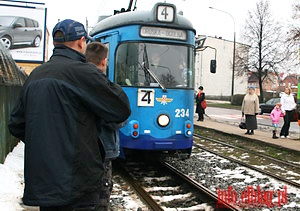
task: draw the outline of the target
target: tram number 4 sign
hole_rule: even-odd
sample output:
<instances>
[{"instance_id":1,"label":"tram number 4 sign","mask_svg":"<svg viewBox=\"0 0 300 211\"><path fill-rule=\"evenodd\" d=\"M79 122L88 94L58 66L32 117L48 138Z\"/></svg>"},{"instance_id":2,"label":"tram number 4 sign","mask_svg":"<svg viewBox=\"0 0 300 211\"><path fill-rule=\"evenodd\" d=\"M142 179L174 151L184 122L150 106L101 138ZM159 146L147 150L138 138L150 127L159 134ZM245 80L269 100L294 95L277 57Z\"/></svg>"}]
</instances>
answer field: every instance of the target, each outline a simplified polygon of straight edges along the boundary
<instances>
[{"instance_id":1,"label":"tram number 4 sign","mask_svg":"<svg viewBox=\"0 0 300 211\"><path fill-rule=\"evenodd\" d=\"M154 106L154 98L155 90L153 89L138 89L138 98L137 100L138 106Z\"/></svg>"},{"instance_id":2,"label":"tram number 4 sign","mask_svg":"<svg viewBox=\"0 0 300 211\"><path fill-rule=\"evenodd\" d=\"M160 5L157 8L157 20L161 22L173 22L174 20L175 14L175 10L172 6Z\"/></svg>"}]
</instances>

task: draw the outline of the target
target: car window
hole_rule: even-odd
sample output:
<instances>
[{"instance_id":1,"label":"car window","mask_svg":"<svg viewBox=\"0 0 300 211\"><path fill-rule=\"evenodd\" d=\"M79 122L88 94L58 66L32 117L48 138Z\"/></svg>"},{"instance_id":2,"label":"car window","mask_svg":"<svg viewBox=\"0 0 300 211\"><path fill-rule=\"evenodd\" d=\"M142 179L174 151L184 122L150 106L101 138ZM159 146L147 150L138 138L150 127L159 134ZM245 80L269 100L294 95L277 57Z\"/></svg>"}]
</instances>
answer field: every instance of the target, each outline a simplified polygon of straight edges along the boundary
<instances>
[{"instance_id":1,"label":"car window","mask_svg":"<svg viewBox=\"0 0 300 211\"><path fill-rule=\"evenodd\" d=\"M266 104L271 105L273 104L274 99L271 99L267 101Z\"/></svg>"},{"instance_id":2,"label":"car window","mask_svg":"<svg viewBox=\"0 0 300 211\"><path fill-rule=\"evenodd\" d=\"M280 102L280 98L273 98L269 100L265 103L268 105L275 105L275 104Z\"/></svg>"},{"instance_id":3,"label":"car window","mask_svg":"<svg viewBox=\"0 0 300 211\"><path fill-rule=\"evenodd\" d=\"M19 24L23 26L24 28L25 24L25 19L23 18L18 18L15 23L15 24Z\"/></svg>"},{"instance_id":4,"label":"car window","mask_svg":"<svg viewBox=\"0 0 300 211\"><path fill-rule=\"evenodd\" d=\"M33 23L35 27L39 27L39 23L37 21L33 20Z\"/></svg>"},{"instance_id":5,"label":"car window","mask_svg":"<svg viewBox=\"0 0 300 211\"><path fill-rule=\"evenodd\" d=\"M29 27L34 27L34 25L33 20L29 19L26 19L26 26Z\"/></svg>"},{"instance_id":6,"label":"car window","mask_svg":"<svg viewBox=\"0 0 300 211\"><path fill-rule=\"evenodd\" d=\"M275 98L274 100L274 104L279 103L280 103L280 98Z\"/></svg>"}]
</instances>

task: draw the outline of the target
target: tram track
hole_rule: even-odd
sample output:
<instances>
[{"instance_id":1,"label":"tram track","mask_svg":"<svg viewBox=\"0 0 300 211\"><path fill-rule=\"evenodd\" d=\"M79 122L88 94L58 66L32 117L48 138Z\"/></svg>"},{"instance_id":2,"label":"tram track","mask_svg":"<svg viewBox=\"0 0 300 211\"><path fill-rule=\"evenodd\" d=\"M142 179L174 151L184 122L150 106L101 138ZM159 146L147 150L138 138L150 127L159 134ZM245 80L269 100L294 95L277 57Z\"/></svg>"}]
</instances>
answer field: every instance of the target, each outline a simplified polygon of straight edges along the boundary
<instances>
[{"instance_id":1,"label":"tram track","mask_svg":"<svg viewBox=\"0 0 300 211\"><path fill-rule=\"evenodd\" d=\"M149 209L154 210L218 210L216 206L218 202L222 205L222 210L233 210L239 210L239 209L222 201L223 202L218 201L218 195L202 185L198 183L179 171L174 167L166 162L148 163L123 163L118 162L114 165L116 170L137 193L145 203Z\"/></svg>"},{"instance_id":2,"label":"tram track","mask_svg":"<svg viewBox=\"0 0 300 211\"><path fill-rule=\"evenodd\" d=\"M130 174L124 167L120 162L116 162L115 164L114 162L115 168L117 171L125 180L137 193L145 203L151 210L163 211L162 207L150 196L142 186L138 184L135 180Z\"/></svg>"},{"instance_id":3,"label":"tram track","mask_svg":"<svg viewBox=\"0 0 300 211\"><path fill-rule=\"evenodd\" d=\"M216 192L220 198L228 201L232 205L242 209L245 208L255 211L262 210L262 208L266 208L269 210L300 210L299 202L300 203L299 193L300 189L294 186L257 171L215 154L199 148L194 147L191 157L185 160L169 157L165 160L184 174L211 190ZM270 198L267 199L261 195L261 191L269 194ZM231 195L234 191L235 195Z\"/></svg>"},{"instance_id":4,"label":"tram track","mask_svg":"<svg viewBox=\"0 0 300 211\"><path fill-rule=\"evenodd\" d=\"M300 152L295 150L290 149L267 142L263 142L254 138L254 136L252 140L251 136L246 137L234 134L229 134L220 130L216 129L206 128L196 125L194 126L196 132L193 134L199 135L199 131L201 136L208 139L210 138L216 142L218 141L222 143L241 148L248 151L264 156L265 155L271 159L280 160L287 162L289 166L289 164L295 164L296 167L300 166Z\"/></svg>"},{"instance_id":5,"label":"tram track","mask_svg":"<svg viewBox=\"0 0 300 211\"><path fill-rule=\"evenodd\" d=\"M295 187L300 188L300 165L278 159L275 158L257 151L246 149L214 139L194 134L196 135L193 136L202 141L194 141L194 147L207 151L218 156L259 172L265 175L267 175L291 185Z\"/></svg>"},{"instance_id":6,"label":"tram track","mask_svg":"<svg viewBox=\"0 0 300 211\"><path fill-rule=\"evenodd\" d=\"M241 147L226 143L223 142L218 140L203 136L195 134L193 135L198 138L203 138L207 140L211 141L218 144L223 144L221 145L236 149L243 151L247 153L251 153L251 154L265 158L273 161L277 163L289 166L295 168L300 169L300 165L298 164L293 163L288 161L278 159L270 156L266 154L261 153L263 152L258 152L253 150L242 148Z\"/></svg>"},{"instance_id":7,"label":"tram track","mask_svg":"<svg viewBox=\"0 0 300 211\"><path fill-rule=\"evenodd\" d=\"M206 208L190 208L196 206L202 206L205 202L216 210L217 200L224 200L229 203L222 201L221 204L230 204L229 210L237 210L244 207L250 208L250 210L261 210L262 207L269 208L274 205L274 210L288 207L292 210L300 210L298 193L299 193L299 183L292 180L298 180L285 175L280 175L276 172L271 173L263 169L259 166L259 162L254 163L244 162L243 157L247 160L254 160L258 161L260 156L264 163L268 160L270 167L278 166L273 169L274 172L283 167L286 172L292 170L297 174L299 171L300 163L278 159L262 152L264 145L248 149L247 145L240 147L242 140L237 137L233 138L239 142L238 146L234 146L234 142L222 143L222 136L218 136L218 140L202 136L194 137L194 146L192 154L189 159L181 159L180 156L168 157L163 164L159 164L152 162L144 163L139 156L139 164L133 163L128 160L120 165L128 174L123 178L131 177L131 182L127 182L131 188L133 188L145 205L150 210L203 210ZM258 198L251 204L252 199L247 198L244 202L243 192L248 191L261 191L272 193L273 200L267 201ZM236 201L227 201L228 198L222 198L225 191L227 192L232 189L239 195ZM205 198L197 196L204 191ZM218 154L222 151L227 152L223 155ZM204 142L211 146L209 150ZM176 179L171 179L174 172ZM201 191L198 186L204 187ZM152 160L151 156L145 158ZM250 143L249 138L245 141ZM236 155L241 155L241 159ZM122 168L117 167L118 171Z\"/></svg>"}]
</instances>

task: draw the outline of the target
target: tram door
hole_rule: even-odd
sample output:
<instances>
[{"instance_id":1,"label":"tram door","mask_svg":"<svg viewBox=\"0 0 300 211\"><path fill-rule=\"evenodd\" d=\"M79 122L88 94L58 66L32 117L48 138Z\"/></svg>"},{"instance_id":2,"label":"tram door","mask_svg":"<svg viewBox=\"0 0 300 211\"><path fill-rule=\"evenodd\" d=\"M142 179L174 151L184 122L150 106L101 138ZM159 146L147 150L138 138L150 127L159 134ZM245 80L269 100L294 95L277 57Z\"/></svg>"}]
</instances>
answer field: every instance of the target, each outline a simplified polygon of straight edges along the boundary
<instances>
[{"instance_id":1,"label":"tram door","mask_svg":"<svg viewBox=\"0 0 300 211\"><path fill-rule=\"evenodd\" d=\"M113 32L115 33L112 33L108 36L100 37L96 39L98 41L105 45L108 49L107 64L107 70L106 75L109 80L113 82L114 82L114 65L115 61L114 57L117 45L118 45L119 39L118 32Z\"/></svg>"}]
</instances>

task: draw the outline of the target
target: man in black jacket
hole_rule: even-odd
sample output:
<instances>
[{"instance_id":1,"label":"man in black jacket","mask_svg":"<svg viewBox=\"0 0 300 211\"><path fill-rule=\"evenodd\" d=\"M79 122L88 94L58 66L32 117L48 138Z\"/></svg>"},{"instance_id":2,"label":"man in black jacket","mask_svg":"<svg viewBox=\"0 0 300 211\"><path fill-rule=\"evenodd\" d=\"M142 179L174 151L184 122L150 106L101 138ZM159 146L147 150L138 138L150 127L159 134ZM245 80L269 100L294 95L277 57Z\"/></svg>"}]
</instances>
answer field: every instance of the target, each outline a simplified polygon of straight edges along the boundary
<instances>
[{"instance_id":1,"label":"man in black jacket","mask_svg":"<svg viewBox=\"0 0 300 211\"><path fill-rule=\"evenodd\" d=\"M32 72L24 85L19 98L11 114L9 129L12 134L22 140L25 144L25 164L24 168L25 186L23 204L31 206L40 206L40 211L61 210L99 210L99 195L103 172L103 162L104 154L103 147L97 137L96 119L109 123L120 123L126 120L130 114L130 108L128 98L120 87L108 81L104 74L100 73L94 65L87 63L84 54L86 47L86 40L88 36L82 24L73 20L67 19L56 24L52 32L55 49L49 61L38 67Z\"/></svg>"}]
</instances>

